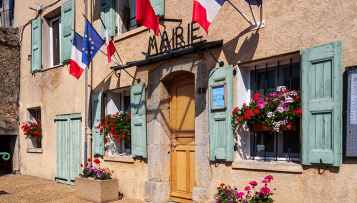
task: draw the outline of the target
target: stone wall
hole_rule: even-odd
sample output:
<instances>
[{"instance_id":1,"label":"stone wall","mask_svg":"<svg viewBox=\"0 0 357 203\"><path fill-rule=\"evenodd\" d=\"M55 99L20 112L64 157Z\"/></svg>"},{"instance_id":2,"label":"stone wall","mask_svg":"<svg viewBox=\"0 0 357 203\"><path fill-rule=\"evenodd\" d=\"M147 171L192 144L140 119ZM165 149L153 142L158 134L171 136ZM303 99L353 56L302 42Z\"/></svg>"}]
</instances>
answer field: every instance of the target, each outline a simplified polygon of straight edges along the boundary
<instances>
[{"instance_id":1,"label":"stone wall","mask_svg":"<svg viewBox=\"0 0 357 203\"><path fill-rule=\"evenodd\" d=\"M18 126L17 117L18 113L19 83L19 58L18 33L18 28L10 28L8 29L2 29L0 32L0 79L1 83L0 88L0 129L0 135L10 134L13 135L18 135Z\"/></svg>"}]
</instances>

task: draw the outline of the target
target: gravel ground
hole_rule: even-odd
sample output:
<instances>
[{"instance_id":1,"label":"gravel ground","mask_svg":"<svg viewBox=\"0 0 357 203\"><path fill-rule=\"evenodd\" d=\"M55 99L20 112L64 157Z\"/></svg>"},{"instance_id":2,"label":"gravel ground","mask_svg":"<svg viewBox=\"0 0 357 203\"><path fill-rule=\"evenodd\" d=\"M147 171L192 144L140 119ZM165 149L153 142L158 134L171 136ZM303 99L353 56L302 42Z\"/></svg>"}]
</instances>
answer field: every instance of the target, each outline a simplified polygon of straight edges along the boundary
<instances>
[{"instance_id":1,"label":"gravel ground","mask_svg":"<svg viewBox=\"0 0 357 203\"><path fill-rule=\"evenodd\" d=\"M33 177L21 175L6 175L4 176L0 176L0 191L5 191L11 194L6 194L0 195L0 203L38 203L42 202L61 203L69 203L73 202L80 203L85 203L89 202L75 198L75 188L69 185L57 183L53 181L44 180ZM115 202L122 203L139 203L130 199L125 199Z\"/></svg>"}]
</instances>

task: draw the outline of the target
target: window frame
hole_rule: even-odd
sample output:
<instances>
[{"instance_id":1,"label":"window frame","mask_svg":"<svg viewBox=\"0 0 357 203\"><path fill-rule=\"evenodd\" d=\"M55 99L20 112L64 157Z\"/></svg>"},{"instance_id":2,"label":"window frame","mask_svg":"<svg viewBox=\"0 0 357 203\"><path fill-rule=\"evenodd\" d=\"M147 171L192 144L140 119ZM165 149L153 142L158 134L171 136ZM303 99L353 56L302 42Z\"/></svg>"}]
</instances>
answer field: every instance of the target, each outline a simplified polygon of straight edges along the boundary
<instances>
[{"instance_id":1,"label":"window frame","mask_svg":"<svg viewBox=\"0 0 357 203\"><path fill-rule=\"evenodd\" d=\"M35 122L37 125L37 120L41 119L42 115L42 110L41 106L38 106L36 107L27 108L26 110L27 122ZM43 149L42 142L43 141L40 141L39 146L36 147L35 148L33 143L34 139L33 140L31 136L30 139L27 139L27 152L30 153L42 153L42 147ZM36 115L34 116L31 111L34 110ZM38 141L36 137L36 145L38 145ZM35 120L34 118L35 117Z\"/></svg>"},{"instance_id":2,"label":"window frame","mask_svg":"<svg viewBox=\"0 0 357 203\"><path fill-rule=\"evenodd\" d=\"M63 65L62 60L62 55L61 50L62 46L61 39L62 38L61 35L61 16L57 16L57 17L50 19L50 51L51 64L51 68ZM53 58L53 26L53 22L57 20L59 20L59 49L60 59L60 63L56 65L54 65Z\"/></svg>"},{"instance_id":3,"label":"window frame","mask_svg":"<svg viewBox=\"0 0 357 203\"><path fill-rule=\"evenodd\" d=\"M266 152L266 157L264 156L265 152L255 152L254 154L254 149L258 149L253 145L256 145L257 140L256 138L254 144L254 132L249 132L249 138L248 149L249 153L247 157L248 159L261 160L274 160L283 161L289 159L288 153L284 153L284 145L283 141L284 135L284 131L278 133L274 138L274 152ZM284 72L286 68L290 68L290 63L285 63L280 65L279 66L279 72L277 65L267 67L267 71L275 71L275 91L278 86L284 86ZM248 88L249 102L252 101L253 96L255 92L252 88L252 73L256 68L252 67L248 69L249 75L249 86ZM300 135L300 145L299 143L300 153L290 153L290 159L293 159L295 161L300 161L301 147L301 130L296 128ZM301 89L301 61L292 63L292 68L299 66L300 70L300 91ZM257 73L263 73L266 71L266 67L261 67L256 69ZM277 149L277 158L275 158ZM291 87L287 87L288 90ZM279 78L277 77L279 73Z\"/></svg>"},{"instance_id":4,"label":"window frame","mask_svg":"<svg viewBox=\"0 0 357 203\"><path fill-rule=\"evenodd\" d=\"M116 36L118 36L125 33L135 30L140 27L142 26L136 23L135 28L131 29L130 28L125 32L124 33L121 26L127 22L123 22L123 20L120 15L120 10L121 8L120 3L123 1L128 1L130 3L129 1L133 1L135 4L134 9L135 7L135 14L136 12L136 0L116 0L115 11L116 20L115 24L116 28ZM134 17L131 18L135 18L136 17L136 13ZM129 12L129 16L130 18L130 14ZM123 15L124 17L124 12Z\"/></svg>"},{"instance_id":5,"label":"window frame","mask_svg":"<svg viewBox=\"0 0 357 203\"><path fill-rule=\"evenodd\" d=\"M128 96L130 97L130 86L129 87L119 88L120 89L107 90L106 93L107 97L106 98L106 103L105 114L107 115L112 114L114 113L108 113L108 105L109 103L108 98L110 94L120 94L120 106L119 113L122 112L128 112L124 110L125 106L125 97ZM130 152L127 153L126 151L127 149L125 145L127 144L122 141L120 141L119 144L119 150L116 155L115 153L114 155L109 153L109 145L108 148L108 155L109 157L122 156L131 156L132 154L132 150L130 145L130 149L129 147ZM130 100L129 102L129 106L127 109L131 110L130 105ZM127 96L126 93L127 92L129 93ZM131 145L131 141L128 143ZM123 149L124 151L124 152L122 151ZM108 142L109 144L109 139Z\"/></svg>"}]
</instances>

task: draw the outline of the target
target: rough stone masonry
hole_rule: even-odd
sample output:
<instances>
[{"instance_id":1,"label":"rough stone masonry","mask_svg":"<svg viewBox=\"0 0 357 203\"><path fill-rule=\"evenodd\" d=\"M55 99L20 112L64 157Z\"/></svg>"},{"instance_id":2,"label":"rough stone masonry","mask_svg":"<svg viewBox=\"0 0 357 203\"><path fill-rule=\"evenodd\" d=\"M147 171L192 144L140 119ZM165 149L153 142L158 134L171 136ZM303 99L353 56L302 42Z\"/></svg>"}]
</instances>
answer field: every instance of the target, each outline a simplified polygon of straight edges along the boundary
<instances>
[{"instance_id":1,"label":"rough stone masonry","mask_svg":"<svg viewBox=\"0 0 357 203\"><path fill-rule=\"evenodd\" d=\"M19 104L18 100L19 96L19 70L20 50L18 36L19 32L18 28L0 28L0 135L18 135L18 112Z\"/></svg>"}]
</instances>

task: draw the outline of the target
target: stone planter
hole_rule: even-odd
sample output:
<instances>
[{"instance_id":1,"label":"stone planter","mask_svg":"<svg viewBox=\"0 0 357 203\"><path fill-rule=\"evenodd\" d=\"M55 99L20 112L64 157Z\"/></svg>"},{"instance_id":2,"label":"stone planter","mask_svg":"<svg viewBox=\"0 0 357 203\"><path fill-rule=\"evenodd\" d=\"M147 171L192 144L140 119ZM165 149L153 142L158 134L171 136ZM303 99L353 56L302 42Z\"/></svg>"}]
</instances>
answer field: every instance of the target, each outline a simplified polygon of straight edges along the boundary
<instances>
[{"instance_id":1,"label":"stone planter","mask_svg":"<svg viewBox=\"0 0 357 203\"><path fill-rule=\"evenodd\" d=\"M101 180L96 180L92 178L88 178L76 177L75 180L75 194L76 198L77 198L97 203L116 201L118 200L118 196L119 190L118 181L117 179Z\"/></svg>"},{"instance_id":2,"label":"stone planter","mask_svg":"<svg viewBox=\"0 0 357 203\"><path fill-rule=\"evenodd\" d=\"M262 123L260 122L256 123L255 123L249 126L248 125L249 131L257 132L264 131L268 131L268 127ZM280 127L279 130L282 131L296 130L296 123L293 121L289 121L287 125L283 126Z\"/></svg>"}]
</instances>

